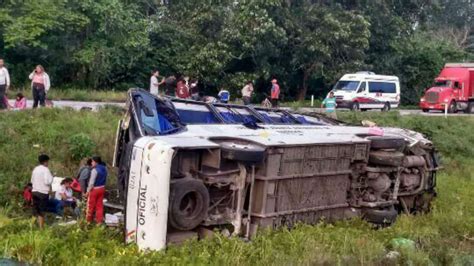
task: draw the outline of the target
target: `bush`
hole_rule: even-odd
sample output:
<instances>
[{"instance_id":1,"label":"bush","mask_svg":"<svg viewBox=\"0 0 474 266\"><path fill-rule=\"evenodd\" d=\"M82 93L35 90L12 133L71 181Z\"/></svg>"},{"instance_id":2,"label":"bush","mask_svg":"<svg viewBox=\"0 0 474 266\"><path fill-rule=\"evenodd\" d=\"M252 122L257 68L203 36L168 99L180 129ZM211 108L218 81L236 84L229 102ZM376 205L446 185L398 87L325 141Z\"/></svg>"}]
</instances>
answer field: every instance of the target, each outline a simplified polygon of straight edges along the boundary
<instances>
[{"instance_id":1,"label":"bush","mask_svg":"<svg viewBox=\"0 0 474 266\"><path fill-rule=\"evenodd\" d=\"M70 155L73 160L81 160L82 158L92 156L94 150L96 146L95 142L87 135L82 133L80 133L71 136L68 142Z\"/></svg>"}]
</instances>

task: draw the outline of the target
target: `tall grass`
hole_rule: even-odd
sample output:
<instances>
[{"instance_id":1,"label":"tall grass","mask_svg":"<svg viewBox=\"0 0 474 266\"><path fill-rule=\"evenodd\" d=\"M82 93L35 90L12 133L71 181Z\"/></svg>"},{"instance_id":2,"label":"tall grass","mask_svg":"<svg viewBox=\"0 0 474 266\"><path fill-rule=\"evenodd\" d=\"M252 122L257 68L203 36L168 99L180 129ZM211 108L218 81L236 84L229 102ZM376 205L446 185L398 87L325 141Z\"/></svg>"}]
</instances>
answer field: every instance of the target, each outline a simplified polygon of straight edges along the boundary
<instances>
[{"instance_id":1,"label":"tall grass","mask_svg":"<svg viewBox=\"0 0 474 266\"><path fill-rule=\"evenodd\" d=\"M71 152L69 137L79 133L87 134L97 146L93 151L104 157L107 162L111 162L114 145L113 141L116 127L119 116L111 109L96 113L84 111L79 112L69 109L44 109L40 110L28 110L13 112L0 112L0 164L1 168L0 175L0 203L9 202L27 182L31 176L32 169L37 163L37 156L41 153L47 153L51 158L50 167L56 176L73 176L78 168L78 161L73 159Z\"/></svg>"},{"instance_id":2,"label":"tall grass","mask_svg":"<svg viewBox=\"0 0 474 266\"><path fill-rule=\"evenodd\" d=\"M0 257L7 257L35 264L58 265L150 265L305 265L314 264L335 265L387 265L403 264L414 265L449 264L468 265L474 261L474 151L469 146L473 144L474 118L456 117L450 118L402 117L395 114L349 114L342 115L345 120L355 122L365 119L371 119L382 125L402 126L418 130L430 135L447 160L446 170L438 176L438 197L434 203L433 211L429 214L413 216L401 215L393 226L381 229L375 229L359 219L328 224L322 222L318 226L298 225L291 230L284 229L262 232L250 242L218 235L213 239L202 241L192 240L183 245L169 247L166 252L139 252L134 245L127 246L122 243L123 236L120 231L96 227L88 227L82 224L67 227L51 226L43 231L37 230L32 220L16 213L17 205L10 205L9 210L0 211ZM11 182L15 183L17 178L25 180L35 163L36 149L30 145L40 142L42 149L51 153L53 158L52 169L74 169L75 164L68 159L66 145L63 139L72 134L83 132L97 142L98 153L110 156L113 143L113 133L117 115L106 110L96 114L70 111L42 110L38 112L12 113L5 114L0 125L1 135L8 134L0 139L0 149L12 149L12 157L2 161L13 177L9 179L0 179L2 186ZM399 237L410 239L416 242L416 250L404 249L399 250L401 256L397 259L386 258L387 252L397 248L391 247L390 240ZM21 164L21 174L14 171L16 164ZM14 144L19 141L21 149L16 149ZM49 132L44 139L40 137L45 131Z\"/></svg>"}]
</instances>

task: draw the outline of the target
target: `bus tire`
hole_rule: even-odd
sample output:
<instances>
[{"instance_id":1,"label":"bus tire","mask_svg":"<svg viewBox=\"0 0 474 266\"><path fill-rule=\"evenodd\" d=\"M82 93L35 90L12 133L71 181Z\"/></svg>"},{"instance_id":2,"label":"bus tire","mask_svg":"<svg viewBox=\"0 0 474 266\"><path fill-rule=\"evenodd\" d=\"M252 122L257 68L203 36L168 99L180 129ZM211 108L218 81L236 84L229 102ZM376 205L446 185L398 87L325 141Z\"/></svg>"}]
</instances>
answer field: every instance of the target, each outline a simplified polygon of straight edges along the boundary
<instances>
[{"instance_id":1,"label":"bus tire","mask_svg":"<svg viewBox=\"0 0 474 266\"><path fill-rule=\"evenodd\" d=\"M208 213L210 198L209 193L202 181L191 178L182 178L172 181L170 188L169 216L168 220L170 225L174 228L180 230L190 230L195 228L204 221Z\"/></svg>"},{"instance_id":2,"label":"bus tire","mask_svg":"<svg viewBox=\"0 0 474 266\"><path fill-rule=\"evenodd\" d=\"M222 158L230 160L238 161L246 163L259 163L263 161L265 157L266 153L266 149L264 147L251 143L244 143L234 142L230 140L226 141L220 143L221 153Z\"/></svg>"},{"instance_id":3,"label":"bus tire","mask_svg":"<svg viewBox=\"0 0 474 266\"><path fill-rule=\"evenodd\" d=\"M382 112L386 112L390 111L391 107L389 102L387 102L383 105L385 106L381 109Z\"/></svg>"},{"instance_id":4,"label":"bus tire","mask_svg":"<svg viewBox=\"0 0 474 266\"><path fill-rule=\"evenodd\" d=\"M405 156L402 152L394 151L389 151L380 150L376 151L371 151L369 154L369 163L376 165L390 166L397 167L402 166Z\"/></svg>"},{"instance_id":5,"label":"bus tire","mask_svg":"<svg viewBox=\"0 0 474 266\"><path fill-rule=\"evenodd\" d=\"M405 148L406 142L403 138L394 137L375 136L371 136L366 138L371 141L370 147L374 150L385 149L389 149L402 150Z\"/></svg>"}]
</instances>

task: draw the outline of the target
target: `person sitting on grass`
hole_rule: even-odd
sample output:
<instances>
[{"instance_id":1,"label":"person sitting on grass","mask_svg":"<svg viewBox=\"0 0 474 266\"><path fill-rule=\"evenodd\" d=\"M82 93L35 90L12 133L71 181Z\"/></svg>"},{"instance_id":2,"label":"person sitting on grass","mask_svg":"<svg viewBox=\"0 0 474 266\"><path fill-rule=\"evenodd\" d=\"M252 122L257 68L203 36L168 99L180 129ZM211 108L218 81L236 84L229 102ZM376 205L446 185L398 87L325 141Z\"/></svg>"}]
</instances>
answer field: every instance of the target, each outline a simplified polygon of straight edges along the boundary
<instances>
[{"instance_id":1,"label":"person sitting on grass","mask_svg":"<svg viewBox=\"0 0 474 266\"><path fill-rule=\"evenodd\" d=\"M57 209L56 211L57 215L62 216L64 213L64 208L66 207L70 207L73 209L75 216L79 218L80 212L77 206L77 201L75 197L73 197L73 192L71 188L71 184L73 183L73 179L71 178L66 178L61 181L61 185L59 189L55 192L55 199L57 202Z\"/></svg>"},{"instance_id":2,"label":"person sitting on grass","mask_svg":"<svg viewBox=\"0 0 474 266\"><path fill-rule=\"evenodd\" d=\"M21 92L20 92L18 93L17 93L15 101L14 106L13 105L14 110L21 110L26 109L27 105L27 100Z\"/></svg>"}]
</instances>

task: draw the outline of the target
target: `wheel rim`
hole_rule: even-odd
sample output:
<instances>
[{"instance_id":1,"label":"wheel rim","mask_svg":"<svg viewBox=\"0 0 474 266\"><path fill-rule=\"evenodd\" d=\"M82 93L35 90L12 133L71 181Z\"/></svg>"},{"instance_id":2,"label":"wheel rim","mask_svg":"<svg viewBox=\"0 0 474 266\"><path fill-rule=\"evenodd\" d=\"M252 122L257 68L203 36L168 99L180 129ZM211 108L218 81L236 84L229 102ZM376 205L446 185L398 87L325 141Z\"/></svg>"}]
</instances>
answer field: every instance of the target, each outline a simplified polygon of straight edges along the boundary
<instances>
[{"instance_id":1,"label":"wheel rim","mask_svg":"<svg viewBox=\"0 0 474 266\"><path fill-rule=\"evenodd\" d=\"M185 194L182 199L179 205L179 208L180 212L189 217L190 216L191 216L195 213L197 206L197 194L194 192L190 192L186 194Z\"/></svg>"}]
</instances>

